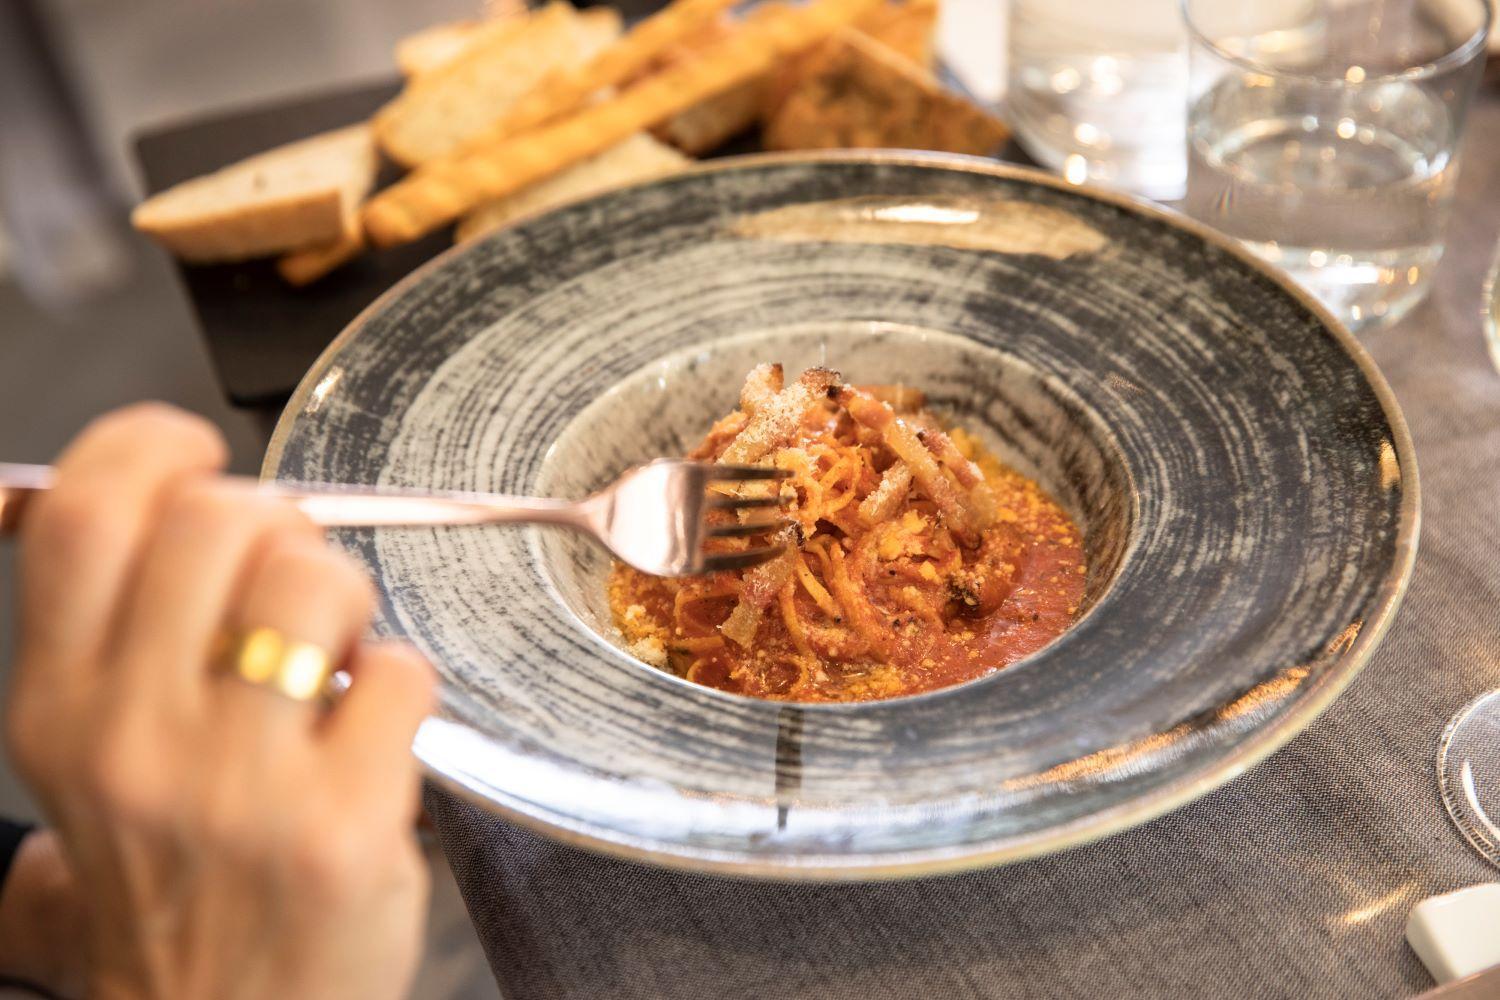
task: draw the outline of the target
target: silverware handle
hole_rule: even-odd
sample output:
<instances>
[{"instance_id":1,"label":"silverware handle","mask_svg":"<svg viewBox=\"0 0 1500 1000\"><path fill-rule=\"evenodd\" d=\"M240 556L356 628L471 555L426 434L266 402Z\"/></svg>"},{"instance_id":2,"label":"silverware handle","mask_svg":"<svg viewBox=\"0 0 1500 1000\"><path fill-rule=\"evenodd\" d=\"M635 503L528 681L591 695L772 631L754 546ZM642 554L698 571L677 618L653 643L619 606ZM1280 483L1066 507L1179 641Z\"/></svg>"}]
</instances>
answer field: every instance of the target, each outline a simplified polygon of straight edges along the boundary
<instances>
[{"instance_id":1,"label":"silverware handle","mask_svg":"<svg viewBox=\"0 0 1500 1000\"><path fill-rule=\"evenodd\" d=\"M52 480L52 469L42 466L0 463L0 536L15 534L26 506L33 497L49 488Z\"/></svg>"},{"instance_id":2,"label":"silverware handle","mask_svg":"<svg viewBox=\"0 0 1500 1000\"><path fill-rule=\"evenodd\" d=\"M340 489L287 488L268 483L260 488L260 492L288 499L315 524L326 527L360 527L529 523L581 525L576 504L570 501L493 495L433 494L393 492L351 492Z\"/></svg>"},{"instance_id":3,"label":"silverware handle","mask_svg":"<svg viewBox=\"0 0 1500 1000\"><path fill-rule=\"evenodd\" d=\"M287 499L318 525L326 527L359 527L523 523L544 523L584 527L582 506L572 501L477 494L395 490L374 491L361 487L266 484L247 480L258 492ZM52 471L49 467L0 463L0 535L14 534L30 500L51 487Z\"/></svg>"}]
</instances>

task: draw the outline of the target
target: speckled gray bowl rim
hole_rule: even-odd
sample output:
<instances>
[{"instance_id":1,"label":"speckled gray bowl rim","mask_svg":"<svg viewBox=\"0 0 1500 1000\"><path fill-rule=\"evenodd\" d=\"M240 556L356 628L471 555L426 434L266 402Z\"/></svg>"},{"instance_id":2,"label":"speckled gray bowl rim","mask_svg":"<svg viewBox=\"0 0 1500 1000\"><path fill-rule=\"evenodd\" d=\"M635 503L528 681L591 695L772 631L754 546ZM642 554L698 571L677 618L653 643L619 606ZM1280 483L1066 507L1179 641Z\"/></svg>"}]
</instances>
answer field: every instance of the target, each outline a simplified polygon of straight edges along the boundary
<instances>
[{"instance_id":1,"label":"speckled gray bowl rim","mask_svg":"<svg viewBox=\"0 0 1500 1000\"><path fill-rule=\"evenodd\" d=\"M786 881L865 881L926 876L1012 863L1076 847L1148 822L1215 789L1254 766L1296 736L1321 714L1364 667L1392 624L1409 584L1416 556L1421 518L1420 486L1413 443L1400 406L1376 364L1356 338L1327 308L1286 274L1253 254L1237 241L1186 216L1140 198L1088 184L1078 185L1041 171L978 157L915 151L832 151L754 154L716 159L688 168L693 173L731 171L760 165L834 163L877 163L956 170L1061 190L1106 203L1188 233L1227 253L1245 267L1264 276L1320 322L1355 365L1377 398L1389 427L1400 472L1401 500L1392 560L1365 628L1325 675L1282 714L1248 736L1239 747L1201 772L1170 782L1124 804L1068 822L1046 832L953 851L884 855L879 862L824 864L788 867L760 860L703 852L683 854L661 850L628 835L601 836L584 827L556 824L493 801L420 759L424 772L434 783L486 810L555 840L623 859L687 871ZM293 392L272 434L261 469L262 480L273 480L286 442L304 404L344 346L358 336L369 320L413 287L473 247L458 244L419 267L373 301L325 348ZM510 222L507 230L545 213L532 213Z\"/></svg>"}]
</instances>

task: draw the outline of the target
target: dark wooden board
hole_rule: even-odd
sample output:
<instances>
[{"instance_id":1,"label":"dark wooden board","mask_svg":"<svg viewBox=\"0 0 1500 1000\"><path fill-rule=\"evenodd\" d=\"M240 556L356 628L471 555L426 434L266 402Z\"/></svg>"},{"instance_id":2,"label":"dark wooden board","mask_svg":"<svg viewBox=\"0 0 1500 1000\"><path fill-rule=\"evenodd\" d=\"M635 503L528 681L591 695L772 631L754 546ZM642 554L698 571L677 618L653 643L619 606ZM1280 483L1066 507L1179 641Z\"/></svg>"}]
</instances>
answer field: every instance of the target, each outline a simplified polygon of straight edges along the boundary
<instances>
[{"instance_id":1,"label":"dark wooden board","mask_svg":"<svg viewBox=\"0 0 1500 1000\"><path fill-rule=\"evenodd\" d=\"M452 243L447 229L411 245L365 255L323 279L299 290L284 283L269 259L213 266L179 266L179 275L204 337L221 387L233 404L250 407L270 406L285 398L329 341L383 290ZM397 91L398 83L389 81L353 89L304 97L158 129L138 135L135 146L148 191L154 192L271 147L363 119Z\"/></svg>"}]
</instances>

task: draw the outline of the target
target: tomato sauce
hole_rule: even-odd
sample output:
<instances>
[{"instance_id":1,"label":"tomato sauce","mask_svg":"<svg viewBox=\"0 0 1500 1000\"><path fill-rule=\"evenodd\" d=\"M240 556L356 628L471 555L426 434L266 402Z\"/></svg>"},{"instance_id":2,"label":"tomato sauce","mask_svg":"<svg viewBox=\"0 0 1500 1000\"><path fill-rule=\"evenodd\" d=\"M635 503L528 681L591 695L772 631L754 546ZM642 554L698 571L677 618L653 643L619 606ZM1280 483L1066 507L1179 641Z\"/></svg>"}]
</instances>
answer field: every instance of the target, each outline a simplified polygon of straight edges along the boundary
<instances>
[{"instance_id":1,"label":"tomato sauce","mask_svg":"<svg viewBox=\"0 0 1500 1000\"><path fill-rule=\"evenodd\" d=\"M1087 573L1080 533L1063 509L1034 482L1001 464L961 430L947 431L928 411L907 405L901 412L862 389L844 388L843 403L817 402L765 457L793 475L778 488L795 525L778 560L755 569L672 580L656 578L616 564L608 592L617 625L634 655L697 683L743 695L780 700L836 702L882 699L941 689L998 671L1050 643L1074 621L1083 597ZM754 421L739 411L717 424L695 455L717 459ZM767 539L722 541L724 547L765 544Z\"/></svg>"}]
</instances>

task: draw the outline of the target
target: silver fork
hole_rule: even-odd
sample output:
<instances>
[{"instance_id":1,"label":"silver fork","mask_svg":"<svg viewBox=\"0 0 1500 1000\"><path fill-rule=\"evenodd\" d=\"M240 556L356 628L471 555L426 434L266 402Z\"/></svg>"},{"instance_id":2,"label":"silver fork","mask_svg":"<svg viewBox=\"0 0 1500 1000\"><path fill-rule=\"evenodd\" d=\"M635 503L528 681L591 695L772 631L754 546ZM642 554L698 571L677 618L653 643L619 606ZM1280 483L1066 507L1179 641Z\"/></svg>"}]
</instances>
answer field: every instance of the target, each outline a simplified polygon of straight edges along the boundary
<instances>
[{"instance_id":1,"label":"silver fork","mask_svg":"<svg viewBox=\"0 0 1500 1000\"><path fill-rule=\"evenodd\" d=\"M626 471L613 483L581 501L503 496L492 494L386 489L320 484L269 484L246 481L260 493L286 498L318 525L329 527L380 527L433 525L546 524L573 528L591 536L623 562L652 575L675 576L747 568L775 556L782 548L776 544L729 552L706 553L704 543L708 538L750 536L779 531L790 523L784 518L709 524L706 515L714 509L733 511L780 506L777 496L745 495L739 484L785 478L788 472L769 468L662 459ZM49 467L0 463L0 535L15 532L29 499L51 487L52 471Z\"/></svg>"}]
</instances>

